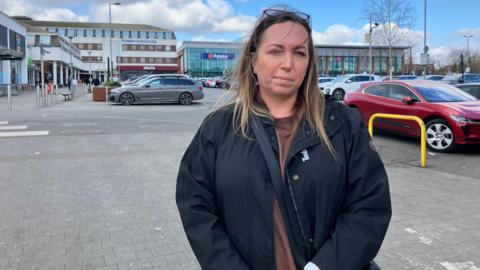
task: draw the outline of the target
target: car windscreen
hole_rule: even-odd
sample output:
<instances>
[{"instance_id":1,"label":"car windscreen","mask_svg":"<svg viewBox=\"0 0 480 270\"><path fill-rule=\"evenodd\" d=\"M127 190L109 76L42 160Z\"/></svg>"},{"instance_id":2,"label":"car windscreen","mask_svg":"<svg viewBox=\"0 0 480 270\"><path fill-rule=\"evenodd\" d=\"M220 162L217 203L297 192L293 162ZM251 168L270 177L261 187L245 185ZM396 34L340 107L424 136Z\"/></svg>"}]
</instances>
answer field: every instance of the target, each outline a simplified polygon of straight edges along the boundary
<instances>
[{"instance_id":1,"label":"car windscreen","mask_svg":"<svg viewBox=\"0 0 480 270\"><path fill-rule=\"evenodd\" d=\"M438 85L413 85L414 89L420 93L428 102L460 102L471 101L478 100L472 96L453 86L445 84L440 84Z\"/></svg>"}]
</instances>

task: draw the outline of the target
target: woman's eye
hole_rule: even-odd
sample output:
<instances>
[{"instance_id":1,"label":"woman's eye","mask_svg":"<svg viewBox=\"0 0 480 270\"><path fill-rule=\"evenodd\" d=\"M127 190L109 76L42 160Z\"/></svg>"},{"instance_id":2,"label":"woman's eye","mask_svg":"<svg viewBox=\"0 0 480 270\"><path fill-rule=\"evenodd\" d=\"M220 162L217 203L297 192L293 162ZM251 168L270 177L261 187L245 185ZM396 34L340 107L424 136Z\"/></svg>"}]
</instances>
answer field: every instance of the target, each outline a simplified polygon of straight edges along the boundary
<instances>
[{"instance_id":1,"label":"woman's eye","mask_svg":"<svg viewBox=\"0 0 480 270\"><path fill-rule=\"evenodd\" d=\"M272 54L276 55L281 53L281 51L279 50L272 50L268 52L271 54Z\"/></svg>"},{"instance_id":2,"label":"woman's eye","mask_svg":"<svg viewBox=\"0 0 480 270\"><path fill-rule=\"evenodd\" d=\"M297 51L296 54L300 56L306 56L306 53L302 51Z\"/></svg>"}]
</instances>

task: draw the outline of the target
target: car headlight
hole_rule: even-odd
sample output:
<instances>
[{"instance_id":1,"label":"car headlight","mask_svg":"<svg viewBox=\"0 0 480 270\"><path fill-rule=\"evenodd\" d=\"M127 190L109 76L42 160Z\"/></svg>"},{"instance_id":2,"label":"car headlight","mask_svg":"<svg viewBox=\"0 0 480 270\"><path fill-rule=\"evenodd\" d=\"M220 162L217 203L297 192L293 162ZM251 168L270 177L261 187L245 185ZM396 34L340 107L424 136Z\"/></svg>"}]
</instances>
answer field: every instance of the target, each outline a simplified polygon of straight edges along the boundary
<instances>
[{"instance_id":1,"label":"car headlight","mask_svg":"<svg viewBox=\"0 0 480 270\"><path fill-rule=\"evenodd\" d=\"M330 94L330 89L328 88L326 88L325 91L326 94Z\"/></svg>"},{"instance_id":2,"label":"car headlight","mask_svg":"<svg viewBox=\"0 0 480 270\"><path fill-rule=\"evenodd\" d=\"M478 120L467 118L463 116L454 115L450 115L450 119L451 117L454 121L458 122L471 123L480 124L480 120Z\"/></svg>"}]
</instances>

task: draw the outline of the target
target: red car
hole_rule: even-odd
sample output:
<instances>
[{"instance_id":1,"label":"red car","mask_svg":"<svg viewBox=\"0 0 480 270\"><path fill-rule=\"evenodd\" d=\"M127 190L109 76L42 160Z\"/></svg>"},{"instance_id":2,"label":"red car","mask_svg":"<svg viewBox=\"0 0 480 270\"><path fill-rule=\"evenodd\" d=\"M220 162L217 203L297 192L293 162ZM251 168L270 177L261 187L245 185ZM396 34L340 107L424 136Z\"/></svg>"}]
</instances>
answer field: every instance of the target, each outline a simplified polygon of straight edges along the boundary
<instances>
[{"instance_id":1,"label":"red car","mask_svg":"<svg viewBox=\"0 0 480 270\"><path fill-rule=\"evenodd\" d=\"M368 124L369 118L376 113L384 113L416 116L422 119L426 126L426 134L427 146L434 151L443 152L451 152L458 144L480 144L480 101L468 94L453 86L439 82L415 80L416 81L394 81L376 82L364 84L357 91L347 94L344 101L347 106L358 109L364 122ZM391 131L417 137L420 137L420 128L416 122L407 120L382 119L377 118L374 123L374 128Z\"/></svg>"}]
</instances>

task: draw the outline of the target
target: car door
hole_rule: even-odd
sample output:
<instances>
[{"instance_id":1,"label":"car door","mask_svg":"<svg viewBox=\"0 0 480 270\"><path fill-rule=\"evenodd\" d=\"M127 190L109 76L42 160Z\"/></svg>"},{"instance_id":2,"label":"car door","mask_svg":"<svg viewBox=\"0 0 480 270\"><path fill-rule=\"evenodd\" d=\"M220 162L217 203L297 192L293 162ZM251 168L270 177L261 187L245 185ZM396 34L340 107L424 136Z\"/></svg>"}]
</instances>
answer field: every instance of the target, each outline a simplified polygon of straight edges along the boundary
<instances>
[{"instance_id":1,"label":"car door","mask_svg":"<svg viewBox=\"0 0 480 270\"><path fill-rule=\"evenodd\" d=\"M359 88L360 86L359 79L360 81L360 76L352 76L346 81L344 85L344 89L346 93L350 93L353 92Z\"/></svg>"},{"instance_id":2,"label":"car door","mask_svg":"<svg viewBox=\"0 0 480 270\"><path fill-rule=\"evenodd\" d=\"M163 94L164 99L163 100L163 101L174 102L178 101L180 93L181 93L182 89L181 83L178 77L166 77L165 80L165 86Z\"/></svg>"},{"instance_id":3,"label":"car door","mask_svg":"<svg viewBox=\"0 0 480 270\"><path fill-rule=\"evenodd\" d=\"M149 83L150 87L149 86L148 97L148 102L152 103L164 101L165 97L164 93L166 88L165 83L165 79L161 78L158 78Z\"/></svg>"},{"instance_id":4,"label":"car door","mask_svg":"<svg viewBox=\"0 0 480 270\"><path fill-rule=\"evenodd\" d=\"M387 97L387 84L376 84L366 88L363 92L363 101L359 102L358 106L360 110L363 120L367 125L371 117L371 116L377 113L388 113L388 106L387 104L389 100ZM387 129L390 127L382 118L377 118L373 123L374 128Z\"/></svg>"},{"instance_id":5,"label":"car door","mask_svg":"<svg viewBox=\"0 0 480 270\"><path fill-rule=\"evenodd\" d=\"M132 87L132 92L134 88L134 90L135 96L137 100L135 101L143 103L147 103L152 101L152 90L151 83L156 84L159 79L152 79L152 80L145 82L140 85L136 87Z\"/></svg>"},{"instance_id":6,"label":"car door","mask_svg":"<svg viewBox=\"0 0 480 270\"><path fill-rule=\"evenodd\" d=\"M403 115L412 116L419 116L419 108L422 104L421 100L418 96L405 86L400 84L393 84L388 84L388 94L387 96L389 99L387 111L391 114ZM391 129L397 132L413 135L419 134L419 126L416 121L410 120L406 120L388 119L391 125ZM406 97L408 97L416 101L411 104L407 104L401 100Z\"/></svg>"}]
</instances>

